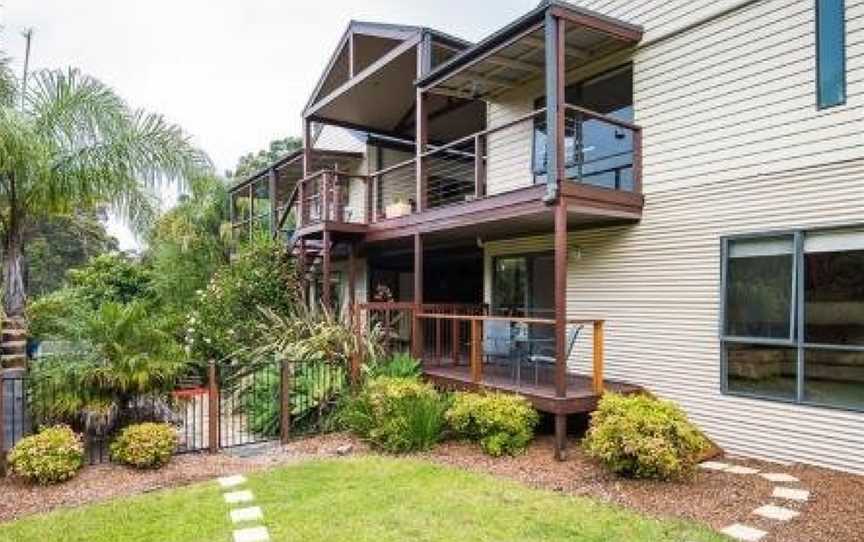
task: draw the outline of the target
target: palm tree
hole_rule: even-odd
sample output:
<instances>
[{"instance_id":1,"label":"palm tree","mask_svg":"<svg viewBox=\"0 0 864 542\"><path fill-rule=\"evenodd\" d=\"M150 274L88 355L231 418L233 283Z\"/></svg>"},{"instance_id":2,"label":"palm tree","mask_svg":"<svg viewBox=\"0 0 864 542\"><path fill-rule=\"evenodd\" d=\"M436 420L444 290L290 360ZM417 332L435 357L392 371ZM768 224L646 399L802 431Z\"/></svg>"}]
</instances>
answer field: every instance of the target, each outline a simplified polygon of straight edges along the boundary
<instances>
[{"instance_id":1,"label":"palm tree","mask_svg":"<svg viewBox=\"0 0 864 542\"><path fill-rule=\"evenodd\" d=\"M2 241L3 321L2 358L6 365L24 365L26 284L23 266L24 240L22 235L25 225L44 216L107 204L134 228L143 229L158 213L158 200L154 191L160 184L170 181L181 182L212 166L206 156L193 146L183 130L156 114L131 109L113 90L96 79L74 69L37 71L29 77L27 88L22 89L9 69L8 61L0 57L0 237Z\"/></svg>"}]
</instances>

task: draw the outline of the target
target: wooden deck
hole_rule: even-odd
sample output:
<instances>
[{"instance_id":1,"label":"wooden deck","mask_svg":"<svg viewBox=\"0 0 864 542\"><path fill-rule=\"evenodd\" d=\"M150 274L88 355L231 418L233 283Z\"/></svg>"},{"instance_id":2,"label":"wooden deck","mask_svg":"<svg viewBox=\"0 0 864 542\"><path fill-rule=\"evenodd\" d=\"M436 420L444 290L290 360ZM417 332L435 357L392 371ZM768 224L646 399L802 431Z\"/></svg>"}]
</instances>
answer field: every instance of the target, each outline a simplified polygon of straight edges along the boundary
<instances>
[{"instance_id":1,"label":"wooden deck","mask_svg":"<svg viewBox=\"0 0 864 542\"><path fill-rule=\"evenodd\" d=\"M592 378L568 373L566 397L556 397L554 383L545 376L535 379L533 373L523 375L518 381L511 375L488 367L484 368L482 379L479 384L472 381L470 367L463 365L423 366L424 377L438 386L446 389L461 390L487 389L519 394L529 400L536 409L543 412L566 415L591 412L596 409L600 396L592 390ZM604 379L604 390L625 394L643 391L640 386Z\"/></svg>"}]
</instances>

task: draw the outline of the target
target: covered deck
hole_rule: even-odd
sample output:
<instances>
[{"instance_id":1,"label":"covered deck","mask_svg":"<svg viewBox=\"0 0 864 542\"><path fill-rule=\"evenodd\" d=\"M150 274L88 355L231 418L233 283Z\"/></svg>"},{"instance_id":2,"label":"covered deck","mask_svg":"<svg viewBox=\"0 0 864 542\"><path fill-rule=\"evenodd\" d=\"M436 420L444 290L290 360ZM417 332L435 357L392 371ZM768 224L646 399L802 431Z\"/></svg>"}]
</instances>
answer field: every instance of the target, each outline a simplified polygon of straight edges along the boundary
<instances>
[{"instance_id":1,"label":"covered deck","mask_svg":"<svg viewBox=\"0 0 864 542\"><path fill-rule=\"evenodd\" d=\"M549 318L510 317L490 315L489 306L473 304L419 304L411 302L357 303L354 313L361 330L378 326L392 351L410 351L421 363L424 377L441 388L455 390L489 390L522 395L538 410L555 416L559 455L564 453L567 415L593 412L603 392L634 393L641 391L640 386L604 378L605 347L604 320L567 319L564 325L565 346L559 353L557 346L556 320Z\"/></svg>"}]
</instances>

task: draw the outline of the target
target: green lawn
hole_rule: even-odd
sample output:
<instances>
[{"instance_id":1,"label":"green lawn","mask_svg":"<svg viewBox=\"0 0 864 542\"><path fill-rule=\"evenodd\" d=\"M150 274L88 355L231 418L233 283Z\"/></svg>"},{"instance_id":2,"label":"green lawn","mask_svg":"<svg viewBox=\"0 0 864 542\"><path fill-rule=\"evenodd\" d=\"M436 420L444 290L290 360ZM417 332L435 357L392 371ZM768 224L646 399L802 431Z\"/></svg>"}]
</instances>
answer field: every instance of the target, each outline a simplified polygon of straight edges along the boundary
<instances>
[{"instance_id":1,"label":"green lawn","mask_svg":"<svg viewBox=\"0 0 864 542\"><path fill-rule=\"evenodd\" d=\"M701 527L683 522L654 520L589 500L529 489L518 484L419 461L377 458L309 462L252 475L246 487L255 493L255 504L263 508L266 524L274 541L480 541L683 541L703 542L727 540ZM122 541L199 542L230 541L232 528L228 518L229 505L224 504L215 482L39 516L0 525L0 541L118 542Z\"/></svg>"}]
</instances>

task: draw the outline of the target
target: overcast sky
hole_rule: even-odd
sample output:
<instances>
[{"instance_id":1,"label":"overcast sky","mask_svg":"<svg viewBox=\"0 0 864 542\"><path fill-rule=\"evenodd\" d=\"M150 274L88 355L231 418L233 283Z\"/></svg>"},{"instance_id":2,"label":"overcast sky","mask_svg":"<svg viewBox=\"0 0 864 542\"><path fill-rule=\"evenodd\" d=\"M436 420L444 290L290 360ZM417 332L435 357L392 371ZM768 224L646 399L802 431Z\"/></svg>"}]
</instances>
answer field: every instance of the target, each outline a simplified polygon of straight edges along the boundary
<instances>
[{"instance_id":1,"label":"overcast sky","mask_svg":"<svg viewBox=\"0 0 864 542\"><path fill-rule=\"evenodd\" d=\"M239 155L265 147L274 138L300 134L300 112L349 20L353 19L428 26L471 40L479 39L535 6L538 0L317 0L301 2L294 0L0 0L0 48L13 57L20 74L25 42L19 33L25 28L35 28L30 64L34 69L75 66L111 85L132 105L159 112L183 126L212 158L220 172L233 168ZM127 235L113 227L125 247L131 246Z\"/></svg>"}]
</instances>

